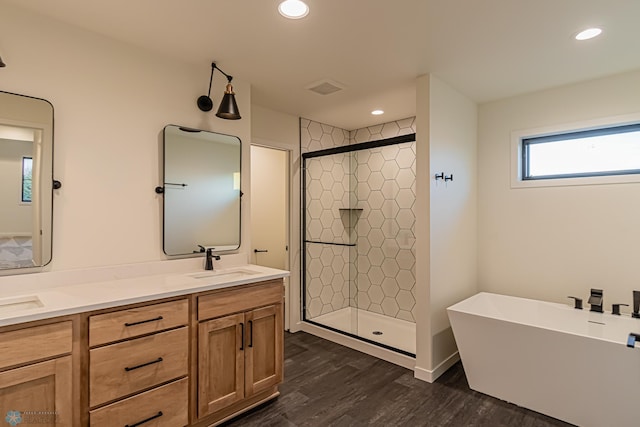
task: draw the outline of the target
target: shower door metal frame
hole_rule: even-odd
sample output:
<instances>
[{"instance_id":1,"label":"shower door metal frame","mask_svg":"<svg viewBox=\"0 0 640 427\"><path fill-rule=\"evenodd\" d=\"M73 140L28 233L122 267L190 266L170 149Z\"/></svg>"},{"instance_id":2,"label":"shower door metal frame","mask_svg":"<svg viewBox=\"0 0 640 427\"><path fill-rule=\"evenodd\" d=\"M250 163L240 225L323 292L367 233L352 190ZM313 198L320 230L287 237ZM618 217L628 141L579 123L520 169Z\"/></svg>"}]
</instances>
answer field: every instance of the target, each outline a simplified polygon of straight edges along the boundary
<instances>
[{"instance_id":1,"label":"shower door metal frame","mask_svg":"<svg viewBox=\"0 0 640 427\"><path fill-rule=\"evenodd\" d=\"M319 150L310 152L302 153L301 178L301 276L302 295L301 316L302 321L381 347L390 350L415 358L415 354L354 334L332 327L319 323L307 318L306 310L307 302L306 276L307 248L307 243L313 243L343 246L357 246L354 244L310 241L306 239L307 229L307 218L306 214L307 206L306 187L307 189L307 159L352 152L416 141L416 133L411 133L390 138Z\"/></svg>"}]
</instances>

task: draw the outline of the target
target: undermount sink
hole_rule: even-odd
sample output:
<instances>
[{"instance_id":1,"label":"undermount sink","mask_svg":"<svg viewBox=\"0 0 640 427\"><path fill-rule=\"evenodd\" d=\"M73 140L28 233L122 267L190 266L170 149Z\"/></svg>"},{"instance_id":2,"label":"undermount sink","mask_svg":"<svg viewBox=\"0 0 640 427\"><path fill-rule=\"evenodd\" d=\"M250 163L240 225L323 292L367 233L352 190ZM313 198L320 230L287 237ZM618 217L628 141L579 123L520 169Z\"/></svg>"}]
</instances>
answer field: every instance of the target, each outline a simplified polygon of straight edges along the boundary
<instances>
[{"instance_id":1,"label":"undermount sink","mask_svg":"<svg viewBox=\"0 0 640 427\"><path fill-rule=\"evenodd\" d=\"M207 272L191 274L190 276L196 279L205 281L210 282L216 282L230 281L244 278L250 276L255 275L261 272L249 269L240 269L227 270L217 271L207 271Z\"/></svg>"},{"instance_id":2,"label":"undermount sink","mask_svg":"<svg viewBox=\"0 0 640 427\"><path fill-rule=\"evenodd\" d=\"M21 296L5 298L0 299L0 314L4 314L17 311L29 309L39 308L45 306L38 297L39 296L31 295L29 296Z\"/></svg>"}]
</instances>

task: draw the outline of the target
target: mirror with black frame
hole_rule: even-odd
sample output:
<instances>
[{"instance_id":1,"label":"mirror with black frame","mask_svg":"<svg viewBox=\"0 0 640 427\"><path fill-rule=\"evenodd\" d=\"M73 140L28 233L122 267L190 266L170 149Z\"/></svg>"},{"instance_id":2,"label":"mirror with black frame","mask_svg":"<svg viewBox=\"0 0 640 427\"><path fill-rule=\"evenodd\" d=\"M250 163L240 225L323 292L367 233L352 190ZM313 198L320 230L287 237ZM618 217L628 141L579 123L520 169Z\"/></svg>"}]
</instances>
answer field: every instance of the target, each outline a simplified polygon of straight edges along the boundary
<instances>
[{"instance_id":1,"label":"mirror with black frame","mask_svg":"<svg viewBox=\"0 0 640 427\"><path fill-rule=\"evenodd\" d=\"M239 137L173 125L167 125L163 132L163 185L155 190L164 195L163 212L163 251L168 256L182 256L204 251L204 248L212 248L215 253L234 250L240 248L241 208L240 174L241 168L241 142Z\"/></svg>"},{"instance_id":2,"label":"mirror with black frame","mask_svg":"<svg viewBox=\"0 0 640 427\"><path fill-rule=\"evenodd\" d=\"M28 268L41 267L49 263L52 257L53 138L54 117L52 104L48 100L0 91L0 183L0 262L0 270L20 272L29 272Z\"/></svg>"}]
</instances>

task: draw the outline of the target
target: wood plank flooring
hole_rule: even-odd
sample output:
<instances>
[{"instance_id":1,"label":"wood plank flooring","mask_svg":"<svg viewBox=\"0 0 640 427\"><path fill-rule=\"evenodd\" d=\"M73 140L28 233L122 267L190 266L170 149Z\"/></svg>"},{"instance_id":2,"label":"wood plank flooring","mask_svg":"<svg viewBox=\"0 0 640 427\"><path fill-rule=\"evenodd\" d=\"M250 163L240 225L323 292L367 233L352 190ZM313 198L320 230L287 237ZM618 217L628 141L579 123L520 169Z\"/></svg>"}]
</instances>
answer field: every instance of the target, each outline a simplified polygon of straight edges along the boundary
<instances>
[{"instance_id":1,"label":"wood plank flooring","mask_svg":"<svg viewBox=\"0 0 640 427\"><path fill-rule=\"evenodd\" d=\"M459 362L432 384L415 379L411 371L345 347L302 332L285 334L285 381L280 388L281 394L279 398L229 422L225 426L257 426L261 427L276 426L343 426L347 427L372 426L450 426L454 427L479 426L493 427L508 426L540 427L555 426L571 426L566 423L470 390L461 364Z\"/></svg>"}]
</instances>

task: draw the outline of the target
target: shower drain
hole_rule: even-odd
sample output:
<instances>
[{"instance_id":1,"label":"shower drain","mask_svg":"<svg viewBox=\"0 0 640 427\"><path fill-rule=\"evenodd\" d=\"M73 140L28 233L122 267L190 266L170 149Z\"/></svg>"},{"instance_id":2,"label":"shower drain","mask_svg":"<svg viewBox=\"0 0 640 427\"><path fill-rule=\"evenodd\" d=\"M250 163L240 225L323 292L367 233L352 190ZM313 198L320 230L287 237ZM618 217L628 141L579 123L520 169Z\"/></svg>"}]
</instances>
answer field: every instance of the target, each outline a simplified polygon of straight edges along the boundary
<instances>
[{"instance_id":1,"label":"shower drain","mask_svg":"<svg viewBox=\"0 0 640 427\"><path fill-rule=\"evenodd\" d=\"M383 332L381 331L373 331L372 334L375 335L383 335Z\"/></svg>"}]
</instances>

